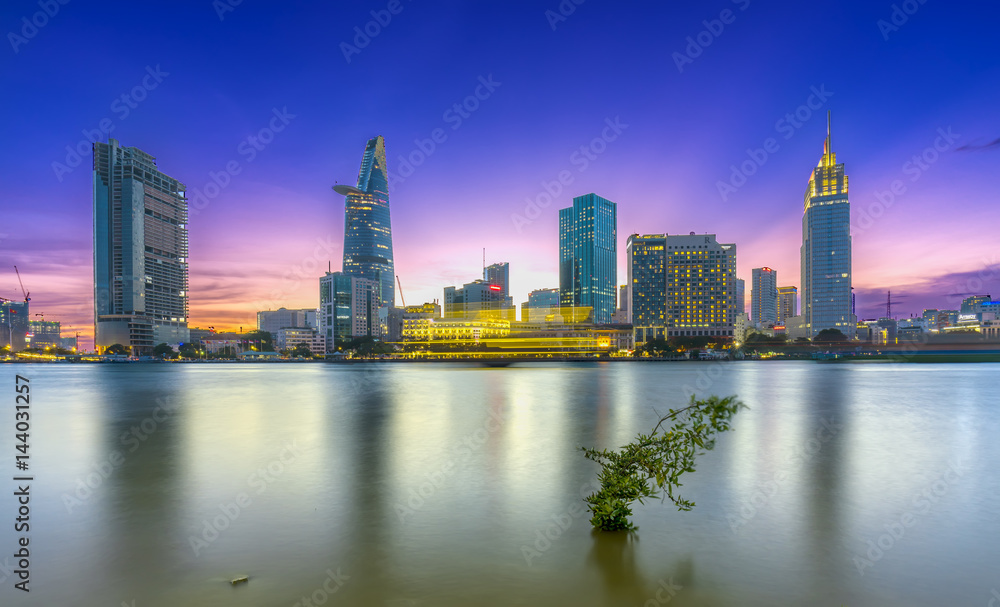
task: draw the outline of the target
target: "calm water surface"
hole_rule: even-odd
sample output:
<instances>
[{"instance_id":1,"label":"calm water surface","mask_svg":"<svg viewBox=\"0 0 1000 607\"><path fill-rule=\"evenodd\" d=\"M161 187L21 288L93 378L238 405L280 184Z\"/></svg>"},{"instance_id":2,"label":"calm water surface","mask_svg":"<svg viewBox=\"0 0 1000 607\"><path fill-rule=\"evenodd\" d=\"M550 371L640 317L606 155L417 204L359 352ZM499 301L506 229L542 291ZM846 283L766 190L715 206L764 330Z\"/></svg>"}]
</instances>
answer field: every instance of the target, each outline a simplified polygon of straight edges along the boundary
<instances>
[{"instance_id":1,"label":"calm water surface","mask_svg":"<svg viewBox=\"0 0 1000 607\"><path fill-rule=\"evenodd\" d=\"M299 605L305 596L315 605L663 605L720 606L795 605L987 605L1000 587L1000 401L996 365L847 365L743 362L550 364L491 369L450 365L0 365L0 580L0 605L158 606ZM636 507L637 536L593 535L580 501L598 470L577 451L580 446L614 447L651 428L659 411L683 405L692 389L699 394L738 394L750 408L686 478L681 494L698 503L690 513L656 502ZM13 564L14 372L30 376L32 389L31 594L14 590ZM232 587L229 579L248 574L249 584Z\"/></svg>"}]
</instances>

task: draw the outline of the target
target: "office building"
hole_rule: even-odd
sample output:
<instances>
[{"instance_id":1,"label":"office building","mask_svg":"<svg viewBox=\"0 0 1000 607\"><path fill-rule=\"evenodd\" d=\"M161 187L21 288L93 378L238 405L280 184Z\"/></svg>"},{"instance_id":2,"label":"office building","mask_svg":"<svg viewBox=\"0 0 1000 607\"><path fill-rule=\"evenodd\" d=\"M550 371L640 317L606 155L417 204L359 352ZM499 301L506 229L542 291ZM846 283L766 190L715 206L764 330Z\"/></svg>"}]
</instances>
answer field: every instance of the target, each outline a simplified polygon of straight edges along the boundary
<instances>
[{"instance_id":1,"label":"office building","mask_svg":"<svg viewBox=\"0 0 1000 607\"><path fill-rule=\"evenodd\" d=\"M784 326L788 318L797 316L797 287L793 286L786 286L784 287L778 287L777 291L778 295L778 304L777 323Z\"/></svg>"},{"instance_id":2,"label":"office building","mask_svg":"<svg viewBox=\"0 0 1000 607\"><path fill-rule=\"evenodd\" d=\"M344 274L361 277L379 283L377 308L394 305L395 281L391 224L384 139L378 136L368 141L362 160L356 187L345 185L334 186L334 191L345 196L345 231L342 269Z\"/></svg>"},{"instance_id":3,"label":"office building","mask_svg":"<svg viewBox=\"0 0 1000 607\"><path fill-rule=\"evenodd\" d=\"M635 343L642 343L657 338L666 338L667 296L666 269L668 264L667 257L667 236L663 234L645 235L633 234L628 237L626 248L627 260L627 278L631 293L629 315L635 336Z\"/></svg>"},{"instance_id":4,"label":"office building","mask_svg":"<svg viewBox=\"0 0 1000 607\"><path fill-rule=\"evenodd\" d=\"M550 289L538 289L530 292L527 301L522 304L521 315L521 322L554 322L559 312L559 307L560 298L559 289L554 288Z\"/></svg>"},{"instance_id":5,"label":"office building","mask_svg":"<svg viewBox=\"0 0 1000 607\"><path fill-rule=\"evenodd\" d=\"M28 340L32 348L61 347L61 324L57 321L48 321L40 320L38 321L29 321Z\"/></svg>"},{"instance_id":6,"label":"office building","mask_svg":"<svg viewBox=\"0 0 1000 607\"><path fill-rule=\"evenodd\" d=\"M560 305L564 307L590 308L593 322L597 324L607 324L611 322L615 309L615 290L617 286L616 262L617 230L617 208L615 203L592 193L574 198L572 206L559 211L560 291Z\"/></svg>"},{"instance_id":7,"label":"office building","mask_svg":"<svg viewBox=\"0 0 1000 607\"><path fill-rule=\"evenodd\" d=\"M746 313L745 290L745 280L737 278L736 281L736 296L735 305L737 313Z\"/></svg>"},{"instance_id":8,"label":"office building","mask_svg":"<svg viewBox=\"0 0 1000 607\"><path fill-rule=\"evenodd\" d=\"M354 338L363 337L376 337L379 333L379 296L381 282L342 272L328 272L320 278L320 299L319 322L320 334L324 336L327 352L334 352L339 345Z\"/></svg>"},{"instance_id":9,"label":"office building","mask_svg":"<svg viewBox=\"0 0 1000 607\"><path fill-rule=\"evenodd\" d=\"M303 344L310 349L311 353L315 355L321 355L325 353L326 349L326 342L325 337L317 328L305 327L284 327L277 330L272 334L274 338L274 348L279 351L292 350L298 345Z\"/></svg>"},{"instance_id":10,"label":"office building","mask_svg":"<svg viewBox=\"0 0 1000 607\"><path fill-rule=\"evenodd\" d=\"M503 295L502 286L478 279L460 287L450 286L444 288L443 300L444 318L475 318L483 316L512 320L517 311L512 304L512 299Z\"/></svg>"},{"instance_id":11,"label":"office building","mask_svg":"<svg viewBox=\"0 0 1000 607\"><path fill-rule=\"evenodd\" d=\"M690 235L632 235L629 239L629 269L630 299L634 340L637 345L656 338L687 337L695 336L733 338L736 319L736 275L737 245L719 243L714 234Z\"/></svg>"},{"instance_id":12,"label":"office building","mask_svg":"<svg viewBox=\"0 0 1000 607\"><path fill-rule=\"evenodd\" d=\"M758 327L773 327L778 322L778 297L776 271L767 267L752 269L751 315L751 322Z\"/></svg>"},{"instance_id":13,"label":"office building","mask_svg":"<svg viewBox=\"0 0 1000 607\"><path fill-rule=\"evenodd\" d=\"M506 299L509 295L509 263L503 262L489 265L484 270L484 274L483 278L488 284L500 287L499 291L502 297Z\"/></svg>"},{"instance_id":14,"label":"office building","mask_svg":"<svg viewBox=\"0 0 1000 607\"><path fill-rule=\"evenodd\" d=\"M319 328L316 309L293 309L279 308L278 310L268 311L258 311L257 316L257 330L274 333L283 328Z\"/></svg>"},{"instance_id":15,"label":"office building","mask_svg":"<svg viewBox=\"0 0 1000 607\"><path fill-rule=\"evenodd\" d=\"M116 342L129 347L133 355L148 355L157 343L177 344L188 341L188 205L184 184L158 170L154 157L136 147L122 147L116 139L110 139L108 143L94 142L93 147L93 213L95 313L95 344L100 351Z\"/></svg>"},{"instance_id":16,"label":"office building","mask_svg":"<svg viewBox=\"0 0 1000 607\"><path fill-rule=\"evenodd\" d=\"M29 319L29 302L19 302L3 299L0 303L0 350L7 349L11 352L21 351L28 347Z\"/></svg>"},{"instance_id":17,"label":"office building","mask_svg":"<svg viewBox=\"0 0 1000 607\"><path fill-rule=\"evenodd\" d=\"M802 301L801 305L802 325L810 339L824 329L837 329L853 340L857 323L852 311L852 245L848 191L848 180L843 164L838 164L832 148L832 135L828 116L828 131L822 157L810 177L804 197L804 212L802 222L801 275Z\"/></svg>"},{"instance_id":18,"label":"office building","mask_svg":"<svg viewBox=\"0 0 1000 607\"><path fill-rule=\"evenodd\" d=\"M982 311L982 305L991 303L991 295L976 295L974 296L963 299L960 309L960 315L967 316L972 315L976 315L978 319Z\"/></svg>"}]
</instances>

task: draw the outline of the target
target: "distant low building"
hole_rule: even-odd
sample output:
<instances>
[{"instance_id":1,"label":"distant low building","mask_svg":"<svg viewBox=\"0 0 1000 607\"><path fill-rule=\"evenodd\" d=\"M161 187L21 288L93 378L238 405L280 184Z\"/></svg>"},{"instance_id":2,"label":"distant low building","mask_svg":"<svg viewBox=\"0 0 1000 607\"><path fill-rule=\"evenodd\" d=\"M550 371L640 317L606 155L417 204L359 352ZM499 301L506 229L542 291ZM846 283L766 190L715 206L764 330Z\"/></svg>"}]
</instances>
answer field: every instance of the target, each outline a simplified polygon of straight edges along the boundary
<instances>
[{"instance_id":1,"label":"distant low building","mask_svg":"<svg viewBox=\"0 0 1000 607\"><path fill-rule=\"evenodd\" d=\"M60 347L61 333L61 327L60 322L39 320L40 321L29 321L29 325L28 340L31 348Z\"/></svg>"},{"instance_id":2,"label":"distant low building","mask_svg":"<svg viewBox=\"0 0 1000 607\"><path fill-rule=\"evenodd\" d=\"M281 328L309 328L318 329L317 314L317 309L292 309L281 308L277 310L261 311L257 312L257 329L274 334Z\"/></svg>"},{"instance_id":3,"label":"distant low building","mask_svg":"<svg viewBox=\"0 0 1000 607\"><path fill-rule=\"evenodd\" d=\"M320 333L318 329L311 328L287 327L278 330L273 333L275 349L279 351L290 350L301 344L306 345L314 355L323 355L326 351L326 345L325 336Z\"/></svg>"}]
</instances>

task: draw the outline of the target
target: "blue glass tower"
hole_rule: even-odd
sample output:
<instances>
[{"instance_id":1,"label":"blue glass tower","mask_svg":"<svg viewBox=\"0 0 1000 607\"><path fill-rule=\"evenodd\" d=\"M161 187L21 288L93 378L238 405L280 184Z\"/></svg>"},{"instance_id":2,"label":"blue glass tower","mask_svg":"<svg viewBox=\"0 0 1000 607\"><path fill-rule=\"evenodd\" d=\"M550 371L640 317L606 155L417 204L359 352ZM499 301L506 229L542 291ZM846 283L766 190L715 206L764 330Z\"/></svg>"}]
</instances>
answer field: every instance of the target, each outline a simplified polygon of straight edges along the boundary
<instances>
[{"instance_id":1,"label":"blue glass tower","mask_svg":"<svg viewBox=\"0 0 1000 607\"><path fill-rule=\"evenodd\" d=\"M831 143L831 131L828 118L828 133L824 147L824 153L811 175L804 198L804 211L802 227L801 265L802 297L802 321L808 335L812 337L824 329L838 329L852 340L856 332L856 319L852 312L852 240L850 230L850 207L848 197L848 181L843 164L838 164Z\"/></svg>"},{"instance_id":2,"label":"blue glass tower","mask_svg":"<svg viewBox=\"0 0 1000 607\"><path fill-rule=\"evenodd\" d=\"M560 306L565 307L592 307L592 321L597 324L610 324L615 310L617 277L616 271L617 208L615 203L593 193L574 198L572 207L559 210L560 257Z\"/></svg>"},{"instance_id":3,"label":"blue glass tower","mask_svg":"<svg viewBox=\"0 0 1000 607\"><path fill-rule=\"evenodd\" d=\"M378 136L369 140L366 146L359 173L357 187L340 185L333 187L336 192L346 196L345 207L345 235L342 266L344 274L361 277L376 281L380 285L379 306L394 306L394 265L384 137Z\"/></svg>"}]
</instances>

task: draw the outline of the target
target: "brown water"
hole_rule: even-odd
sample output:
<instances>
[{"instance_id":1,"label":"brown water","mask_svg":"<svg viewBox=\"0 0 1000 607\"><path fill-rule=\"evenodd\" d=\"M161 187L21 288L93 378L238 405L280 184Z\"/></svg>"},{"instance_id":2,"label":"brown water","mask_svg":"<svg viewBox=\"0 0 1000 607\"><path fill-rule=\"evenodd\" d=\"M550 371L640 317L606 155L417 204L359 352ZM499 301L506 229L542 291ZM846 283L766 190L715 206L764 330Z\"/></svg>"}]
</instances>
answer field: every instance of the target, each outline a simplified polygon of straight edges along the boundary
<instances>
[{"instance_id":1,"label":"brown water","mask_svg":"<svg viewBox=\"0 0 1000 607\"><path fill-rule=\"evenodd\" d=\"M489 369L451 365L0 365L0 573L1 605L161 606L302 605L357 605L740 605L987 605L1000 584L1000 414L996 365L830 365L792 362L551 364ZM636 507L637 536L592 534L581 500L597 470L576 448L618 446L652 425L658 411L681 405L692 387L700 394L738 394L750 407L686 480L682 495L698 503L690 513L656 502ZM6 569L14 565L14 372L29 375L32 388L31 593L17 591ZM250 582L233 587L228 580L246 574Z\"/></svg>"}]
</instances>

